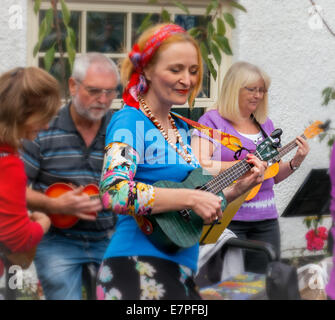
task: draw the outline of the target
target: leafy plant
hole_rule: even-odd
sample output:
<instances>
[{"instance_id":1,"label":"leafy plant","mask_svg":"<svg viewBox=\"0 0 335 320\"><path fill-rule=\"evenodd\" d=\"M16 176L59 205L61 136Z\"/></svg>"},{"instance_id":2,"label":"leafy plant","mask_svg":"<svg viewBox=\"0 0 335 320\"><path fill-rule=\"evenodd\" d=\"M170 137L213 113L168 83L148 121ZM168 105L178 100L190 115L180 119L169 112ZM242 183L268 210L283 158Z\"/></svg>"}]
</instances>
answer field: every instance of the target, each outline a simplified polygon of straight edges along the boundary
<instances>
[{"instance_id":1,"label":"leafy plant","mask_svg":"<svg viewBox=\"0 0 335 320\"><path fill-rule=\"evenodd\" d=\"M236 8L242 11L247 12L245 8L237 2L232 0L211 0L205 10L203 17L204 24L190 29L188 31L199 43L202 57L207 65L209 71L216 81L217 76L217 72L213 62L216 61L217 65L220 65L222 60L222 54L233 55L233 53L228 39L226 35L227 25L233 29L236 27L235 19L231 13L225 11L226 5ZM143 21L137 33L140 33L154 23L151 19L152 14L148 14ZM163 5L160 16L160 22L171 22L171 15ZM180 1L174 0L174 5L181 9L185 14L190 15L190 12L187 6ZM148 4L159 4L159 0L148 0Z\"/></svg>"},{"instance_id":2,"label":"leafy plant","mask_svg":"<svg viewBox=\"0 0 335 320\"><path fill-rule=\"evenodd\" d=\"M326 87L322 92L323 101L322 104L324 106L328 106L328 104L332 101L330 100L335 100L335 88L331 87ZM320 134L319 137L320 142L327 138L327 144L329 148L333 148L332 147L335 141L335 137L334 130L333 128L330 128L327 132Z\"/></svg>"},{"instance_id":3,"label":"leafy plant","mask_svg":"<svg viewBox=\"0 0 335 320\"><path fill-rule=\"evenodd\" d=\"M317 216L307 216L307 217L303 219L303 223L305 224L308 229L312 228L316 230L319 225L322 224L323 219L321 215Z\"/></svg>"},{"instance_id":4,"label":"leafy plant","mask_svg":"<svg viewBox=\"0 0 335 320\"><path fill-rule=\"evenodd\" d=\"M322 92L322 96L323 100L322 104L323 106L327 106L331 101L331 100L335 100L335 87L326 87ZM317 6L314 0L310 0L311 5L315 7L315 13L318 14L323 24L331 35L335 38L335 33L330 27L325 19L316 8ZM335 134L331 133L330 132L330 131L334 131L334 129L330 129L327 133L324 133L319 136L320 141L324 140L327 136L327 139L328 137L327 144L331 149L335 141Z\"/></svg>"},{"instance_id":5,"label":"leafy plant","mask_svg":"<svg viewBox=\"0 0 335 320\"><path fill-rule=\"evenodd\" d=\"M56 35L54 40L48 43L48 48L43 58L44 62L44 66L47 71L50 71L55 61L56 53L59 52L61 81L64 87L67 82L66 79L65 55L66 53L69 62L70 70L71 72L72 70L76 53L76 35L74 31L70 26L71 14L64 0L50 0L50 8L46 10L45 15L40 24L39 31L38 40L34 47L33 54L35 58L45 40L49 35L53 33ZM40 12L41 0L34 0L34 11L36 15ZM63 47L63 39L61 27L64 23L66 36L65 37L65 51ZM60 3L61 10L59 15L58 11L58 3ZM65 97L67 101L67 96L65 96Z\"/></svg>"}]
</instances>

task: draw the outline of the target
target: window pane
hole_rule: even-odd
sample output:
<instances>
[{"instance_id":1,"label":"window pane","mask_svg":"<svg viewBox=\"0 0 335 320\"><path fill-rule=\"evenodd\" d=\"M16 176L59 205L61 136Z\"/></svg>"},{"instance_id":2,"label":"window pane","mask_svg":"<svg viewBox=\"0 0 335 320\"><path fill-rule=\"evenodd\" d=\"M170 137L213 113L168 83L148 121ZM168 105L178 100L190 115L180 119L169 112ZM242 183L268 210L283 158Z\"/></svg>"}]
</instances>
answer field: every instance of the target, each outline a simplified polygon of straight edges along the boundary
<instances>
[{"instance_id":1,"label":"window pane","mask_svg":"<svg viewBox=\"0 0 335 320\"><path fill-rule=\"evenodd\" d=\"M132 17L132 34L131 45L133 45L139 36L140 34L139 29L143 21L147 15L148 14L142 13L138 13L140 14L133 14ZM159 22L160 16L159 14L152 14L151 16L151 20L154 24Z\"/></svg>"},{"instance_id":2,"label":"window pane","mask_svg":"<svg viewBox=\"0 0 335 320\"><path fill-rule=\"evenodd\" d=\"M71 11L71 17L70 26L74 31L76 35L76 50L78 53L80 46L79 47L80 42L80 31L79 33L80 27L80 17L81 13L79 12ZM41 52L46 52L52 45L56 40L56 32L54 31L47 36L45 38L41 46L40 51ZM62 49L63 47L64 52L66 52L65 38L66 38L66 31L64 23L61 22L60 27L61 27ZM42 23L41 22L45 16L46 10L41 10L40 12L39 19L39 23ZM60 21L62 21L62 16L60 11L58 11L58 15L60 19Z\"/></svg>"},{"instance_id":3,"label":"window pane","mask_svg":"<svg viewBox=\"0 0 335 320\"><path fill-rule=\"evenodd\" d=\"M118 86L118 91L117 95L115 99L122 99L123 87L120 83ZM119 68L120 71L120 67L121 65L122 59L112 59L114 62Z\"/></svg>"},{"instance_id":4,"label":"window pane","mask_svg":"<svg viewBox=\"0 0 335 320\"><path fill-rule=\"evenodd\" d=\"M209 17L205 18L204 16L196 15L176 15L175 18L175 23L181 26L185 29L188 30L194 27L198 26L202 26L206 24L209 19Z\"/></svg>"},{"instance_id":5,"label":"window pane","mask_svg":"<svg viewBox=\"0 0 335 320\"><path fill-rule=\"evenodd\" d=\"M201 26L205 24L206 24L206 18L202 16L192 15L176 15L175 18L175 23L181 26L187 30L197 26ZM203 78L202 89L198 96L198 98L206 98L210 97L210 81L211 77L206 64L207 63L203 62L204 68L204 73Z\"/></svg>"},{"instance_id":6,"label":"window pane","mask_svg":"<svg viewBox=\"0 0 335 320\"><path fill-rule=\"evenodd\" d=\"M65 69L65 83L62 74L62 69L60 61L60 58L55 58L54 62L50 70L50 74L54 76L58 81L60 83L62 99L66 96L69 97L68 82L68 80L70 76L70 67L69 62L67 58L64 59ZM39 58L39 67L44 68L44 62L43 58Z\"/></svg>"},{"instance_id":7,"label":"window pane","mask_svg":"<svg viewBox=\"0 0 335 320\"><path fill-rule=\"evenodd\" d=\"M125 41L126 37L126 13L115 13L93 12L87 12L87 51L94 51L106 53L117 53L122 52L126 45Z\"/></svg>"}]
</instances>

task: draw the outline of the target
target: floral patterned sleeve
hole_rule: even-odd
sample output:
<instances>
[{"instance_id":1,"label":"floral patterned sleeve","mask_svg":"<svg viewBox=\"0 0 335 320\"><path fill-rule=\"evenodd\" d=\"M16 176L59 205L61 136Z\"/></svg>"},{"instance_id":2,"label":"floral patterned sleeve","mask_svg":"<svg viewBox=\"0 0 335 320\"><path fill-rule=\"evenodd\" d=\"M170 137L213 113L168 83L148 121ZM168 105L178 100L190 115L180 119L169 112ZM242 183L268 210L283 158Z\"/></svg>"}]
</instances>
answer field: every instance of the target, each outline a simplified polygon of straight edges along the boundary
<instances>
[{"instance_id":1,"label":"floral patterned sleeve","mask_svg":"<svg viewBox=\"0 0 335 320\"><path fill-rule=\"evenodd\" d=\"M146 215L151 213L154 201L154 186L134 181L134 177L136 172L139 156L135 149L126 144L118 142L113 142L106 147L102 175L100 183L100 194L104 208L113 210L116 214L142 215Z\"/></svg>"}]
</instances>

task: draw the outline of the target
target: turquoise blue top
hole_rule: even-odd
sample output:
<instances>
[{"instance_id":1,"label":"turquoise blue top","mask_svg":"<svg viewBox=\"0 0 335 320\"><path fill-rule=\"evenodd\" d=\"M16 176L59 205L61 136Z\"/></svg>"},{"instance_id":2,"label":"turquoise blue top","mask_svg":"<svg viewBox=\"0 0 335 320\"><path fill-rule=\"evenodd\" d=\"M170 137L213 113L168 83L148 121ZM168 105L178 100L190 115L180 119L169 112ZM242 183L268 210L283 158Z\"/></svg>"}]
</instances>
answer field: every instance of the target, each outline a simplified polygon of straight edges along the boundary
<instances>
[{"instance_id":1,"label":"turquoise blue top","mask_svg":"<svg viewBox=\"0 0 335 320\"><path fill-rule=\"evenodd\" d=\"M152 184L161 180L168 180L176 182L180 182L184 180L192 170L200 166L193 153L190 165L170 146L159 131L142 111L126 105L124 108L114 114L108 126L106 136L106 145L115 142L122 142L128 144L136 150L140 158L134 180L148 184ZM118 215L118 221L116 226L116 230L106 251L104 258L126 256L152 256L170 260L190 268L196 272L199 249L199 245L197 244L189 248L181 250L174 254L170 254L163 252L154 246L140 229L132 216L126 215ZM178 118L175 118L177 128L182 137L184 144L187 144L188 151L191 153L190 141L190 134L187 124ZM177 144L178 149L182 148Z\"/></svg>"}]
</instances>

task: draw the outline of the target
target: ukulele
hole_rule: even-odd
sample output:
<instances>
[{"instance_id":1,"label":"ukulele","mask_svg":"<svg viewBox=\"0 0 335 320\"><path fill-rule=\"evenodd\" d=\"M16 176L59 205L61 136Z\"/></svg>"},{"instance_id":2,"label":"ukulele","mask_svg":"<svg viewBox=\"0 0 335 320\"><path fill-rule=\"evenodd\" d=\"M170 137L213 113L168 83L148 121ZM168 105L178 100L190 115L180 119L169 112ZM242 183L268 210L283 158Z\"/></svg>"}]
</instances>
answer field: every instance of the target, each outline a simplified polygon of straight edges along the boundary
<instances>
[{"instance_id":1,"label":"ukulele","mask_svg":"<svg viewBox=\"0 0 335 320\"><path fill-rule=\"evenodd\" d=\"M270 179L278 174L279 170L279 163L280 159L292 150L297 147L296 138L289 143L280 149L278 156L272 159L276 161L275 163L266 169L264 176L264 180ZM313 138L319 134L327 130L330 122L328 119L324 124L320 121L316 121L305 129L303 134L300 136L306 140ZM259 184L252 189L245 200L247 201L250 200L256 196L262 184Z\"/></svg>"},{"instance_id":2,"label":"ukulele","mask_svg":"<svg viewBox=\"0 0 335 320\"><path fill-rule=\"evenodd\" d=\"M190 247L199 242L202 232L204 223L202 218L188 208L183 210L166 212L147 216L139 216L135 217L138 224L141 229L155 246L168 253L174 253L181 249ZM183 182L178 183L170 181L157 181L153 186L164 188L184 188L204 190L218 195L223 196L222 190L228 186L252 168L252 166L247 163L246 159L240 161L233 166L214 177L208 173L204 173L204 169L200 167L193 170ZM277 129L258 146L254 154L262 161L267 161L278 155L278 139L282 132L280 129ZM222 210L224 210L224 202L222 202Z\"/></svg>"},{"instance_id":3,"label":"ukulele","mask_svg":"<svg viewBox=\"0 0 335 320\"><path fill-rule=\"evenodd\" d=\"M228 205L224 211L222 219L219 222L214 228L208 226L204 226L203 233L201 237L201 244L215 243L218 239L223 231L227 227L234 216L244 202L252 199L258 192L262 184L258 184L252 189L243 195L236 199L230 203ZM264 180L270 179L278 174L279 170L279 165L278 163L282 157L297 147L296 138L289 143L283 147L277 150L279 153L271 160L272 164L267 168L264 174ZM316 121L305 129L303 134L300 136L306 139L310 139L327 130L329 126L330 121L328 119L324 124L320 121Z\"/></svg>"},{"instance_id":4,"label":"ukulele","mask_svg":"<svg viewBox=\"0 0 335 320\"><path fill-rule=\"evenodd\" d=\"M49 215L52 225L58 228L63 229L71 228L73 226L79 221L79 218L73 215L69 214L58 214L54 213ZM71 185L64 183L55 183L50 185L45 192L46 195L51 198L57 198L62 195L69 191L73 191L75 189ZM93 184L89 184L85 186L82 192L88 195L92 198L96 198L99 197L99 190L97 186ZM94 216L97 216L97 212L92 212L87 214Z\"/></svg>"}]
</instances>

